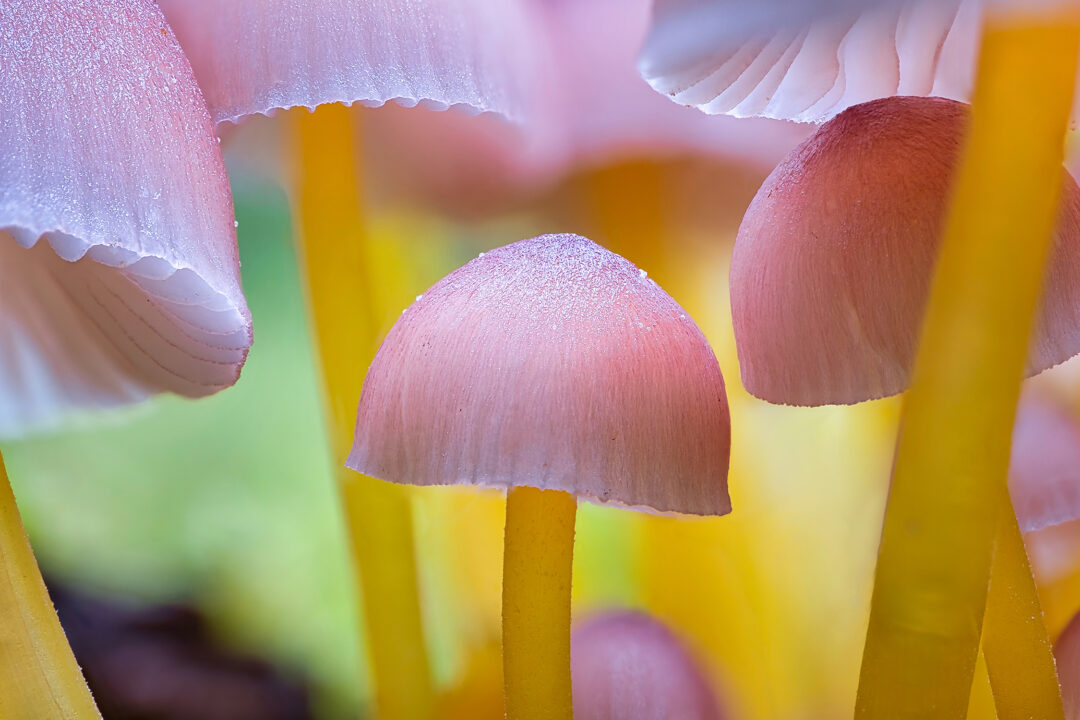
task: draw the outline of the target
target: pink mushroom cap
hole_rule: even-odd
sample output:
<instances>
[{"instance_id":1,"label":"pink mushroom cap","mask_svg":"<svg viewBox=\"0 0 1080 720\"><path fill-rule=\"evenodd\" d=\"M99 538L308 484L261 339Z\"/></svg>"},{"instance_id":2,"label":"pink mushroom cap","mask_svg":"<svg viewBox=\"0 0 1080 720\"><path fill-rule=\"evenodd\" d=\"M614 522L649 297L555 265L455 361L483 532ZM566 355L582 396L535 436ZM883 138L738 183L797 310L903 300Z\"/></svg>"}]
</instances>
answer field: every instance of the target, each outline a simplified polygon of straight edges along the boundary
<instances>
[{"instance_id":1,"label":"pink mushroom cap","mask_svg":"<svg viewBox=\"0 0 1080 720\"><path fill-rule=\"evenodd\" d=\"M743 382L749 392L770 402L797 405L849 404L896 394L907 388L950 195L950 184L969 117L967 105L939 98L892 97L852 107L825 124L775 168L752 201L738 232L730 273L732 313ZM1027 374L1036 374L1080 352L1080 190L1064 169L1063 205L1029 354Z\"/></svg>"},{"instance_id":2,"label":"pink mushroom cap","mask_svg":"<svg viewBox=\"0 0 1080 720\"><path fill-rule=\"evenodd\" d=\"M731 426L720 366L699 328L669 295L628 261L579 236L565 234L528 239L485 253L442 279L405 311L382 343L367 375L358 407L356 438L347 466L376 478L415 485L455 484L556 489L597 501L691 514L718 515L731 511L726 481Z\"/></svg>"},{"instance_id":3,"label":"pink mushroom cap","mask_svg":"<svg viewBox=\"0 0 1080 720\"><path fill-rule=\"evenodd\" d=\"M598 615L578 625L572 635L573 710L576 720L720 720L725 717L709 684L691 655L676 636L658 621L640 612L618 611Z\"/></svg>"}]
</instances>

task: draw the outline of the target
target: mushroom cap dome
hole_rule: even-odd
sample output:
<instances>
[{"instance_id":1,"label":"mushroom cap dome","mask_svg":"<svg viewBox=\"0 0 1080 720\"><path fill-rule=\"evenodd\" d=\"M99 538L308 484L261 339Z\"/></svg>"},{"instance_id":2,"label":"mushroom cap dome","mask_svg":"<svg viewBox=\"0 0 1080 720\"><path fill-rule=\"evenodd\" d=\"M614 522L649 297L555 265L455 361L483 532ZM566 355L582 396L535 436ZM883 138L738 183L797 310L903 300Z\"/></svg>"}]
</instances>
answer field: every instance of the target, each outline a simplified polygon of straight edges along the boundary
<instances>
[{"instance_id":1,"label":"mushroom cap dome","mask_svg":"<svg viewBox=\"0 0 1080 720\"><path fill-rule=\"evenodd\" d=\"M731 510L726 483L730 438L728 407L720 367L700 330L677 303L633 264L578 235L543 235L484 253L441 280L406 310L384 339L367 375L358 407L356 438L348 466L383 480L419 485L468 484L560 489L591 500L691 514L723 514Z\"/></svg>"},{"instance_id":2,"label":"mushroom cap dome","mask_svg":"<svg viewBox=\"0 0 1080 720\"><path fill-rule=\"evenodd\" d=\"M743 382L749 393L771 402L796 405L849 404L896 394L907 388L950 197L950 187L969 117L968 105L939 98L893 97L848 108L798 147L770 174L752 202L739 229L731 263L730 288L734 328ZM1064 169L1063 202L1029 354L1027 374L1036 374L1080 352L1080 189Z\"/></svg>"}]
</instances>

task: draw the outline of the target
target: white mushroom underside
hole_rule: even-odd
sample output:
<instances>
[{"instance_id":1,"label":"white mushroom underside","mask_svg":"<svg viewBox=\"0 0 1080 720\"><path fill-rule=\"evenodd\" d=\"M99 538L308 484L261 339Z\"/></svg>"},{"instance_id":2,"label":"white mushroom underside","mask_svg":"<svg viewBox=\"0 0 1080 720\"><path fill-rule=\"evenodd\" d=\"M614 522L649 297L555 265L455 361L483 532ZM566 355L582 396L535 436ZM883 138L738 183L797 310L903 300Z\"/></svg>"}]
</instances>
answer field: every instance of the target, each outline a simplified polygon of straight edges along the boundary
<instances>
[{"instance_id":1,"label":"white mushroom underside","mask_svg":"<svg viewBox=\"0 0 1080 720\"><path fill-rule=\"evenodd\" d=\"M56 232L38 239L15 227L0 232L0 437L12 437L50 426L75 409L111 407L134 402L159 392L172 392L191 397L206 396L234 383L250 344L248 325L241 313L195 273L154 257L132 258L104 245L92 246Z\"/></svg>"}]
</instances>

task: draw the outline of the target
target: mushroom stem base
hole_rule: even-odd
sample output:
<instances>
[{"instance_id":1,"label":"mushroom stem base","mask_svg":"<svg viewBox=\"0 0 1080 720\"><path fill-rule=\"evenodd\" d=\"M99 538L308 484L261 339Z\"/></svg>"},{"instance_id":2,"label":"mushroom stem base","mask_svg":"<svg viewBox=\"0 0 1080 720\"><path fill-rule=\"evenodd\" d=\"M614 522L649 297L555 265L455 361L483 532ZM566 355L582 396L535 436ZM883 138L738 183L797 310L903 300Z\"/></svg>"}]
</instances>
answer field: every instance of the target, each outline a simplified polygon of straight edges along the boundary
<instances>
[{"instance_id":1,"label":"mushroom stem base","mask_svg":"<svg viewBox=\"0 0 1080 720\"><path fill-rule=\"evenodd\" d=\"M35 718L39 720L100 720L100 715L66 639L45 586L20 519L3 461L0 455L0 593L0 718Z\"/></svg>"},{"instance_id":2,"label":"mushroom stem base","mask_svg":"<svg viewBox=\"0 0 1080 720\"><path fill-rule=\"evenodd\" d=\"M567 492L519 487L510 489L507 496L503 586L503 660L507 720L571 720L573 716L570 659L571 583L577 500Z\"/></svg>"},{"instance_id":3,"label":"mushroom stem base","mask_svg":"<svg viewBox=\"0 0 1080 720\"><path fill-rule=\"evenodd\" d=\"M999 720L1019 720L1035 717L1051 720L1064 720L1064 712L1053 651L1044 622L1043 614L1021 534L1009 498L1005 497L1002 502L992 568L983 634L983 648Z\"/></svg>"}]
</instances>

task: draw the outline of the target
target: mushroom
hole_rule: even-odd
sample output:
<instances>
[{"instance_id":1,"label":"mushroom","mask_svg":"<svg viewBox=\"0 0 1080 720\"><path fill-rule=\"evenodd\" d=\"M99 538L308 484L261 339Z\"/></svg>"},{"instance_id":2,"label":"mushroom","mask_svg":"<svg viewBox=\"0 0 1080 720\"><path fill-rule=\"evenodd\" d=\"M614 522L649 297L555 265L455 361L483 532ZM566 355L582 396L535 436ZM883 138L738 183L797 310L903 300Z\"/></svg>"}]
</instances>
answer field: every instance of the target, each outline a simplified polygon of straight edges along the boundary
<instances>
[{"instance_id":1,"label":"mushroom","mask_svg":"<svg viewBox=\"0 0 1080 720\"><path fill-rule=\"evenodd\" d=\"M133 3L111 0L101 3L69 3L61 6L40 2L6 3L0 14L0 180L0 338L0 439L51 427L87 409L123 406L166 391L197 398L231 386L237 379L252 340L251 318L242 293L231 195L214 129L189 65L156 5L146 0Z\"/></svg>"},{"instance_id":2,"label":"mushroom","mask_svg":"<svg viewBox=\"0 0 1080 720\"><path fill-rule=\"evenodd\" d=\"M825 124L794 151L765 180L743 218L733 253L730 276L732 313L743 384L750 393L769 402L797 405L849 404L900 393L908 386L931 280L941 243L951 186L969 116L968 105L939 98L892 97L852 107ZM1064 199L1027 367L1028 375L1040 372L1080 352L1080 189L1064 169Z\"/></svg>"},{"instance_id":3,"label":"mushroom","mask_svg":"<svg viewBox=\"0 0 1080 720\"><path fill-rule=\"evenodd\" d=\"M575 720L721 720L726 716L701 669L687 648L664 624L644 613L632 611L610 611L592 617L576 626L572 634L572 669L574 693L573 703Z\"/></svg>"},{"instance_id":4,"label":"mushroom","mask_svg":"<svg viewBox=\"0 0 1080 720\"><path fill-rule=\"evenodd\" d=\"M374 698L378 716L393 719L429 716L435 701L422 620L409 498L394 488L346 476L341 464L351 443L353 411L359 395L360 378L349 376L348 363L373 351L384 320L378 290L382 282L396 289L411 268L400 258L376 257L364 199L367 190L358 160L360 149L351 104L376 106L393 101L402 105L492 114L511 121L525 113L523 87L531 71L531 12L519 1L494 4L476 0L160 0L161 7L188 54L214 120L224 126L297 106L314 110L285 119L296 155L292 180L299 249L323 383L330 451L335 460L352 561L359 586Z\"/></svg>"},{"instance_id":5,"label":"mushroom","mask_svg":"<svg viewBox=\"0 0 1080 720\"><path fill-rule=\"evenodd\" d=\"M730 436L727 402L719 366L700 330L664 291L628 261L577 235L545 235L486 252L438 282L402 314L379 348L365 380L357 412L356 438L347 466L375 478L414 485L466 484L507 488L503 594L504 675L509 718L570 717L570 578L576 503L579 498L637 508L701 515L721 515L731 510L726 483Z\"/></svg>"},{"instance_id":6,"label":"mushroom","mask_svg":"<svg viewBox=\"0 0 1080 720\"><path fill-rule=\"evenodd\" d=\"M156 5L148 0L55 3L33 0L0 5L0 220L0 438L24 435L93 409L126 405L166 391L201 398L236 382L252 341L251 318L241 290L231 195L211 119L187 61ZM3 622L0 716L7 718L90 718L99 716L61 630L21 524L5 470L0 459L0 616Z\"/></svg>"},{"instance_id":7,"label":"mushroom","mask_svg":"<svg viewBox=\"0 0 1080 720\"><path fill-rule=\"evenodd\" d=\"M968 106L940 98L892 97L851 107L827 123L774 170L754 199L740 227L733 256L730 283L734 327L744 385L752 394L772 402L802 405L853 403L897 393L907 389L942 239L955 172L968 123ZM1064 199L1027 359L1027 374L1039 372L1080 352L1080 300L1075 279L1080 271L1080 193L1071 177L1062 169ZM1032 617L1032 612L1019 609L1024 597L1038 606L1018 531L1003 522L998 529L997 583L989 605L985 646L992 678L1002 676L1001 666L1013 660L1003 643L1013 626L1001 616ZM1053 703L1048 672L1033 674L1034 684L1005 686L998 682L1000 700L1016 686ZM1044 630L1039 623L1018 645L1032 650L1050 668ZM967 328L953 326L953 337L963 338ZM972 604L986 604L983 597L973 597Z\"/></svg>"},{"instance_id":8,"label":"mushroom","mask_svg":"<svg viewBox=\"0 0 1080 720\"><path fill-rule=\"evenodd\" d=\"M840 280L854 298L829 320L874 343L896 326L902 352L907 315L914 309L922 329L913 391L906 400L876 573L856 714L861 717L961 716L967 704L1019 377L1039 361L1040 349L1070 355L1071 328L1044 327L1061 312L1051 278L1041 317L1035 316L1062 185L1060 165L1076 67L1076 20L1064 3L993 2L982 32L973 121L949 196L951 202L933 285L886 271ZM977 37L979 2L847 3L854 11L825 16L825 4L834 11L844 3L805 3L780 12L778 2L666 0L656 10L657 25L643 55L643 74L681 102L733 114L824 120L848 106L892 93L935 95L942 68L967 70L950 41ZM899 305L884 309L887 322L864 330L856 308L873 283L915 286L916 308ZM774 357L771 392L803 396L789 402L854 402L816 398L803 388L800 356ZM886 394L899 369L905 385L910 356L895 368L897 348L886 344L884 366L869 379L870 393ZM1057 694L1043 677L1027 708L1032 716L1060 716ZM1041 624L1017 624L1031 629L1024 646L1051 667ZM1026 364L1028 340L1052 337L1065 347L1040 348ZM797 263L805 245L786 248L773 262ZM1018 532L997 538L1021 558ZM1076 185L1066 181L1066 216L1072 212ZM840 276L852 251L835 258L832 272ZM819 189L819 198L844 202L834 188ZM1022 661L1017 653L998 655L1003 665ZM1060 257L1050 257L1050 276L1059 271ZM901 255L911 251L891 244L884 249ZM859 386L825 391L858 394ZM763 21L757 28L742 22L754 16ZM892 161L903 166L903 143ZM836 205L806 209L824 215ZM808 314L819 311L813 291ZM892 189L905 200L909 186ZM915 164L911 184L922 178Z\"/></svg>"}]
</instances>

